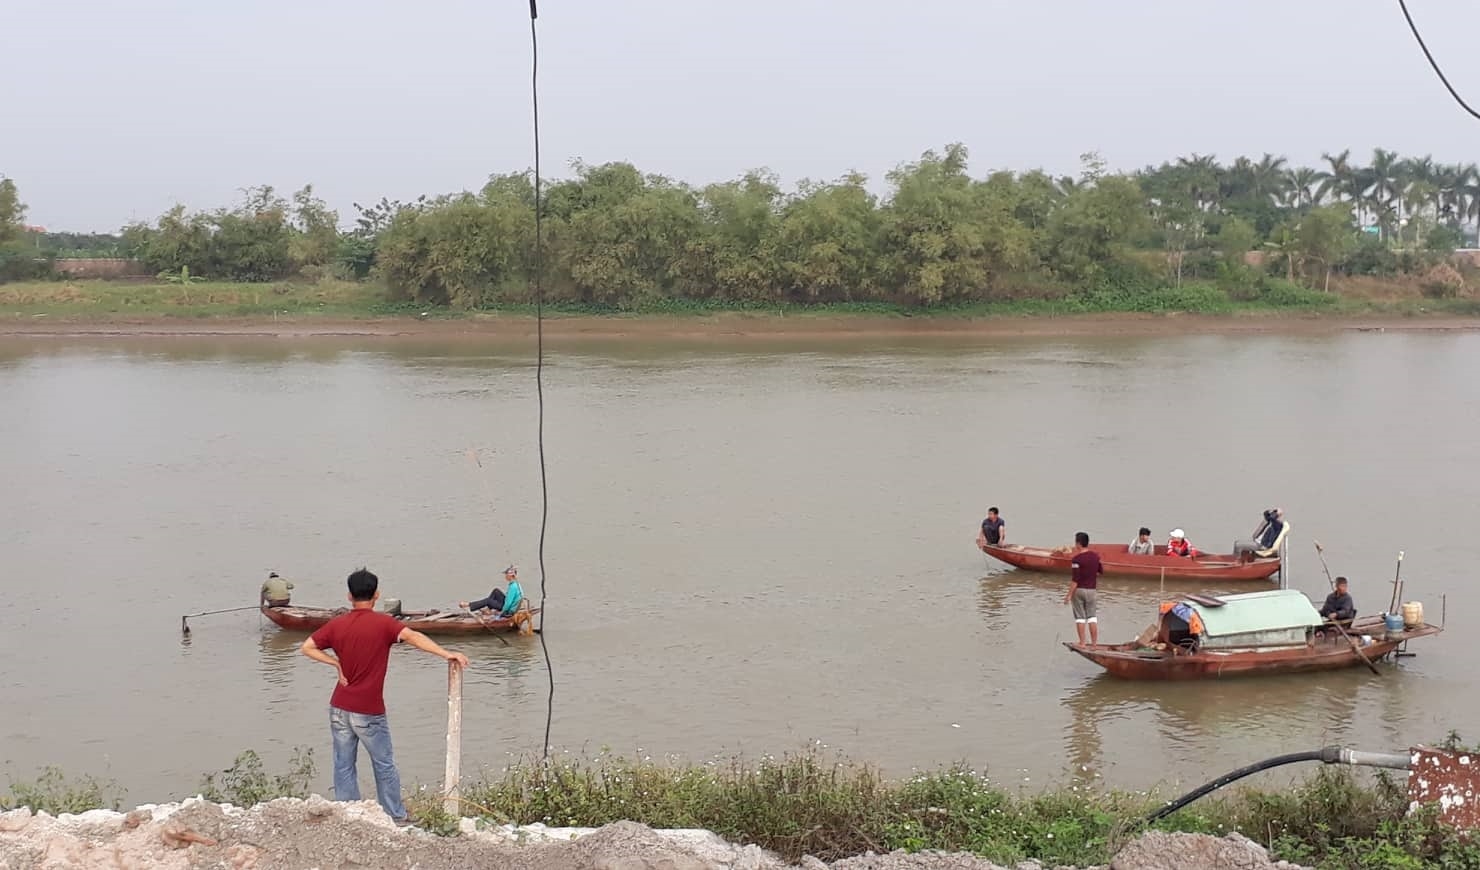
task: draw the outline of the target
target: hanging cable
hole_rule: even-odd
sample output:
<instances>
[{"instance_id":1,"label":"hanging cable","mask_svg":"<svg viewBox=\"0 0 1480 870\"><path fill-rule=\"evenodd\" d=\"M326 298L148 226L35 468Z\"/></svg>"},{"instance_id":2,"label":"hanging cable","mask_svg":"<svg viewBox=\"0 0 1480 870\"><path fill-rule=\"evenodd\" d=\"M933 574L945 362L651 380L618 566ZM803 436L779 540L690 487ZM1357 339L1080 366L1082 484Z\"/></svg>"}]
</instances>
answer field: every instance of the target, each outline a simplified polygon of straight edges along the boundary
<instances>
[{"instance_id":1,"label":"hanging cable","mask_svg":"<svg viewBox=\"0 0 1480 870\"><path fill-rule=\"evenodd\" d=\"M1467 103L1452 86L1425 43L1409 11L1405 0L1398 0L1400 7L1413 35L1435 73L1453 98L1467 113L1480 120L1480 114Z\"/></svg>"},{"instance_id":2,"label":"hanging cable","mask_svg":"<svg viewBox=\"0 0 1480 870\"><path fill-rule=\"evenodd\" d=\"M544 551L548 516L548 491L544 443L543 360L543 287L542 283L543 261L540 146L539 127L537 10L536 0L529 0L531 44L531 89L533 116L535 245L533 282L537 317L537 354L536 377L537 399L537 436L541 489L541 518L538 549L538 561L540 576L540 642L548 677L547 711L542 748L542 762L548 763L549 757L555 682L546 640L546 576Z\"/></svg>"}]
</instances>

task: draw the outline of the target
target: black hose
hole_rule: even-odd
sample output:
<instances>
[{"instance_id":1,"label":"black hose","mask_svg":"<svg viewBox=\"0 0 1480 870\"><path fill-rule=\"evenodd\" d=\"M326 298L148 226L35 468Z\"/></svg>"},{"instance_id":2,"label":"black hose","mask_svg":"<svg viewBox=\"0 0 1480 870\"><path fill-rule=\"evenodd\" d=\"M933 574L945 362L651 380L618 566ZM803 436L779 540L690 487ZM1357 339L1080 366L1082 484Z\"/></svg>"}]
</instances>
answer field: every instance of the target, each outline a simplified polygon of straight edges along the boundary
<instances>
[{"instance_id":1,"label":"black hose","mask_svg":"<svg viewBox=\"0 0 1480 870\"><path fill-rule=\"evenodd\" d=\"M1341 749L1337 747L1328 747L1321 749L1292 753L1278 756L1240 768L1222 776L1167 804L1149 815L1143 820L1143 824L1148 825L1182 808L1188 804L1214 791L1235 781L1253 774L1276 767L1294 763L1320 761L1328 764L1340 762Z\"/></svg>"}]
</instances>

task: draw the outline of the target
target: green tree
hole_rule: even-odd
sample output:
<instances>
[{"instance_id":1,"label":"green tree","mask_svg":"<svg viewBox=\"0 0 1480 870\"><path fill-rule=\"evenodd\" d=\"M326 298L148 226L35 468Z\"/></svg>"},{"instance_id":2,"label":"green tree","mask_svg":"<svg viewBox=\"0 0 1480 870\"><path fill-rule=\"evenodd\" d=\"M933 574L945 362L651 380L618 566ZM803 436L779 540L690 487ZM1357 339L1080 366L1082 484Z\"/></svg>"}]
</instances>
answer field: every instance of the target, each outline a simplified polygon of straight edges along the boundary
<instances>
[{"instance_id":1,"label":"green tree","mask_svg":"<svg viewBox=\"0 0 1480 870\"><path fill-rule=\"evenodd\" d=\"M1055 213L1047 229L1048 266L1061 276L1087 284L1092 283L1103 275L1107 267L1124 259L1123 254L1133 240L1142 236L1147 226L1148 216L1143 195L1136 181L1126 176L1112 175L1101 178L1092 186L1075 188Z\"/></svg>"},{"instance_id":2,"label":"green tree","mask_svg":"<svg viewBox=\"0 0 1480 870\"><path fill-rule=\"evenodd\" d=\"M289 249L291 262L294 270L311 265L325 265L333 260L339 249L338 213L328 207L323 200L313 195L312 185L306 185L293 195L293 206Z\"/></svg>"},{"instance_id":3,"label":"green tree","mask_svg":"<svg viewBox=\"0 0 1480 870\"><path fill-rule=\"evenodd\" d=\"M1315 209L1302 218L1295 234L1296 247L1304 257L1320 263L1324 268L1323 291L1329 292L1330 275L1333 269L1340 266L1355 246L1355 237L1349 214L1343 208L1327 206Z\"/></svg>"},{"instance_id":4,"label":"green tree","mask_svg":"<svg viewBox=\"0 0 1480 870\"><path fill-rule=\"evenodd\" d=\"M8 177L0 176L0 245L20 241L26 229L23 222L27 208L20 200L17 187L14 181Z\"/></svg>"},{"instance_id":5,"label":"green tree","mask_svg":"<svg viewBox=\"0 0 1480 870\"><path fill-rule=\"evenodd\" d=\"M1028 264L1032 250L1031 233L1012 215L1016 203L995 188L975 183L966 175L967 149L959 143L947 146L943 155L927 151L918 162L901 166L888 175L895 191L885 211L882 255L889 285L901 301L921 305L971 298L983 298L996 275Z\"/></svg>"}]
</instances>

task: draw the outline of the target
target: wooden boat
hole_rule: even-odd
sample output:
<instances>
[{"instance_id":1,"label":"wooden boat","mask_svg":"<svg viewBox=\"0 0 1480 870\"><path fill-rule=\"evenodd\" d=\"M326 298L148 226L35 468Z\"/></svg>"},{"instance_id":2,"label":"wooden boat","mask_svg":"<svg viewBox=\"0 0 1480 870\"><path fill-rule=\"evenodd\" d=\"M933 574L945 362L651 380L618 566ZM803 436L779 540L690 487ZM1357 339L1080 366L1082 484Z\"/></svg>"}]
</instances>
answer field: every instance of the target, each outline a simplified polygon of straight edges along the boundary
<instances>
[{"instance_id":1,"label":"wooden boat","mask_svg":"<svg viewBox=\"0 0 1480 870\"><path fill-rule=\"evenodd\" d=\"M1156 546L1154 554L1131 554L1125 544L1091 544L1089 548L1099 554L1106 575L1154 579L1184 579L1224 581L1265 581L1281 569L1279 557L1257 558L1242 563L1232 554L1200 554L1192 558L1168 555L1164 546ZM986 554L1013 566L1029 570L1069 574L1073 553L1067 548L1056 549L1009 545L987 545L982 548Z\"/></svg>"},{"instance_id":2,"label":"wooden boat","mask_svg":"<svg viewBox=\"0 0 1480 870\"><path fill-rule=\"evenodd\" d=\"M1104 668L1113 677L1135 680L1187 680L1334 670L1363 664L1349 639L1322 618L1306 596L1297 590L1282 589L1215 597L1191 594L1162 604L1160 618L1133 642L1111 645L1064 644L1072 651ZM1425 623L1402 627L1401 631L1388 632L1381 615L1357 618L1347 632L1368 659L1374 662L1391 654L1409 640L1438 634L1442 628Z\"/></svg>"},{"instance_id":3,"label":"wooden boat","mask_svg":"<svg viewBox=\"0 0 1480 870\"><path fill-rule=\"evenodd\" d=\"M428 635L470 635L509 632L524 634L534 634L533 615L539 612L539 608L530 608L526 600L510 617L481 616L464 611L403 611L394 615L408 627ZM312 632L325 624L332 618L348 611L346 607L333 609L290 605L279 607L265 606L260 608L263 615L281 628L288 630Z\"/></svg>"}]
</instances>

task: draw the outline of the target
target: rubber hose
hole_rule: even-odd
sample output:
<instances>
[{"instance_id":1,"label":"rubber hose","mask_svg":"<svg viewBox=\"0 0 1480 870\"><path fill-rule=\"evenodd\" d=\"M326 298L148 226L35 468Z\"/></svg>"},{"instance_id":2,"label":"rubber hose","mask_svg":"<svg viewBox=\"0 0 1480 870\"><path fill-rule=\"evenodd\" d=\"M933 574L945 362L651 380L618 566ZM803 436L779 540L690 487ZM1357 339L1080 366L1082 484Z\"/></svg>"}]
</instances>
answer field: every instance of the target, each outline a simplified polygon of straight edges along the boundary
<instances>
[{"instance_id":1,"label":"rubber hose","mask_svg":"<svg viewBox=\"0 0 1480 870\"><path fill-rule=\"evenodd\" d=\"M1234 770L1190 792L1158 809L1143 820L1143 824L1148 825L1178 810L1196 800L1214 791L1235 781L1253 774L1276 767L1299 762L1319 761L1330 764L1340 761L1340 747L1327 747L1322 749L1287 754L1278 756Z\"/></svg>"}]
</instances>

